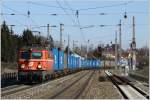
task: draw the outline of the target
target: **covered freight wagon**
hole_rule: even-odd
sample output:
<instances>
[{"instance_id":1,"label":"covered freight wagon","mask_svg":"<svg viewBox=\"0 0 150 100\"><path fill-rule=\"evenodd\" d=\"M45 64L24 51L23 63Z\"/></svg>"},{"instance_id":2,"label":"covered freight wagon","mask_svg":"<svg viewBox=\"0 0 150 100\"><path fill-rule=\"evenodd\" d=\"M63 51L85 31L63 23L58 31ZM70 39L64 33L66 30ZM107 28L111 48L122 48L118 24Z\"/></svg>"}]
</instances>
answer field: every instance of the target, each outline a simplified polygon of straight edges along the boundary
<instances>
[{"instance_id":1,"label":"covered freight wagon","mask_svg":"<svg viewBox=\"0 0 150 100\"><path fill-rule=\"evenodd\" d=\"M72 62L72 56L70 54L68 57L68 69L70 69L71 70L73 66L72 67L73 63L72 65L73 60Z\"/></svg>"},{"instance_id":2,"label":"covered freight wagon","mask_svg":"<svg viewBox=\"0 0 150 100\"><path fill-rule=\"evenodd\" d=\"M54 61L53 68L54 66L54 71L59 71L64 69L64 52L60 50L56 49L58 48L53 48L52 50Z\"/></svg>"},{"instance_id":3,"label":"covered freight wagon","mask_svg":"<svg viewBox=\"0 0 150 100\"><path fill-rule=\"evenodd\" d=\"M64 54L64 69L67 69L68 65L68 56L65 52Z\"/></svg>"},{"instance_id":4,"label":"covered freight wagon","mask_svg":"<svg viewBox=\"0 0 150 100\"><path fill-rule=\"evenodd\" d=\"M64 52L60 50L58 52L58 61L59 59L58 64L58 70L63 70L64 68Z\"/></svg>"},{"instance_id":5,"label":"covered freight wagon","mask_svg":"<svg viewBox=\"0 0 150 100\"><path fill-rule=\"evenodd\" d=\"M56 72L59 68L58 67L58 58L59 60L58 55L58 49L57 48L53 48L52 51L53 56L54 60L53 68Z\"/></svg>"},{"instance_id":6,"label":"covered freight wagon","mask_svg":"<svg viewBox=\"0 0 150 100\"><path fill-rule=\"evenodd\" d=\"M96 66L96 68L100 68L101 66L100 60L96 60L95 62Z\"/></svg>"}]
</instances>

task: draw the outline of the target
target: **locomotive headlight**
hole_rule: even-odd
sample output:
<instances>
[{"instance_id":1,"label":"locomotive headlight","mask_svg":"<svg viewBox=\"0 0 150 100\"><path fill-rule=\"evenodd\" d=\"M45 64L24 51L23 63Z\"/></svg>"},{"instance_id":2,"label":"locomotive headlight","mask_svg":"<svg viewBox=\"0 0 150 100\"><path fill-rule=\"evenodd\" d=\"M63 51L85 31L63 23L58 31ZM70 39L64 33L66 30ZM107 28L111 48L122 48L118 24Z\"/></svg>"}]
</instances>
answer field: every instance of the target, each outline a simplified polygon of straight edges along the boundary
<instances>
[{"instance_id":1,"label":"locomotive headlight","mask_svg":"<svg viewBox=\"0 0 150 100\"><path fill-rule=\"evenodd\" d=\"M22 63L21 68L25 68L25 64L23 64Z\"/></svg>"},{"instance_id":2,"label":"locomotive headlight","mask_svg":"<svg viewBox=\"0 0 150 100\"><path fill-rule=\"evenodd\" d=\"M42 68L42 65L40 64L39 63L38 68Z\"/></svg>"},{"instance_id":3,"label":"locomotive headlight","mask_svg":"<svg viewBox=\"0 0 150 100\"><path fill-rule=\"evenodd\" d=\"M33 66L33 62L29 62L29 66L32 67Z\"/></svg>"}]
</instances>

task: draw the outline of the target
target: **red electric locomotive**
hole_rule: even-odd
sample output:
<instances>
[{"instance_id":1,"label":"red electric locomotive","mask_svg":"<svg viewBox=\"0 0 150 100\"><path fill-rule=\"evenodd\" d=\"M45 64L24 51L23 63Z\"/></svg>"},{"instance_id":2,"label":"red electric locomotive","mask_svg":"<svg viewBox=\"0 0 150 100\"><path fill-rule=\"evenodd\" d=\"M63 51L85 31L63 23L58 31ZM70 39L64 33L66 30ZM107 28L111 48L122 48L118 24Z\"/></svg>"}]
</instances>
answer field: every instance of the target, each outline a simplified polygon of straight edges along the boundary
<instances>
[{"instance_id":1,"label":"red electric locomotive","mask_svg":"<svg viewBox=\"0 0 150 100\"><path fill-rule=\"evenodd\" d=\"M44 80L48 80L51 76L53 72L53 66L54 60L53 58L52 53L49 49L45 48L22 48L19 52L18 70L18 80L22 82L40 82Z\"/></svg>"}]
</instances>

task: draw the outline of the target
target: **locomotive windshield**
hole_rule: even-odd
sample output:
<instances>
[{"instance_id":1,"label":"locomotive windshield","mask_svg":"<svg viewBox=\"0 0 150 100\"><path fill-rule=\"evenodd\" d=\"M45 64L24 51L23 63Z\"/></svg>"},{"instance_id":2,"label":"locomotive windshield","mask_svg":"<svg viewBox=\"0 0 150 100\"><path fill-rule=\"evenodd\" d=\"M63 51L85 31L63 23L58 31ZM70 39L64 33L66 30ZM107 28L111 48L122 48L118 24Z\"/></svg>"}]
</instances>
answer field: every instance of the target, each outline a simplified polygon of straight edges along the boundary
<instances>
[{"instance_id":1,"label":"locomotive windshield","mask_svg":"<svg viewBox=\"0 0 150 100\"><path fill-rule=\"evenodd\" d=\"M33 60L34 59L41 59L42 55L42 53L40 52L32 52L31 56Z\"/></svg>"},{"instance_id":2,"label":"locomotive windshield","mask_svg":"<svg viewBox=\"0 0 150 100\"><path fill-rule=\"evenodd\" d=\"M30 55L29 52L22 52L21 54L21 58L24 59L29 59Z\"/></svg>"}]
</instances>

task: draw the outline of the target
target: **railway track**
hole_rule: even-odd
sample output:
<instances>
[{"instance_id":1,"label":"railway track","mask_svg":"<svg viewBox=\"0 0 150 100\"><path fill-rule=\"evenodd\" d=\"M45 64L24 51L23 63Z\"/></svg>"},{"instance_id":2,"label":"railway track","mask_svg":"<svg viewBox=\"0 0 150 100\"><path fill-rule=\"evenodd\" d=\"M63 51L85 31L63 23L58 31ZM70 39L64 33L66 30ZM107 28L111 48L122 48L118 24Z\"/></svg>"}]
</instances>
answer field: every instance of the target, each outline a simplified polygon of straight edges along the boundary
<instances>
[{"instance_id":1,"label":"railway track","mask_svg":"<svg viewBox=\"0 0 150 100\"><path fill-rule=\"evenodd\" d=\"M1 88L1 96L4 96L18 92L23 90L31 88L31 87L40 85L46 83L46 82L41 83L37 84L39 83L33 84L24 85L26 84L20 84L18 81L16 84L5 87ZM60 77L56 78L54 79L57 79L62 78ZM55 80L53 79L49 81ZM48 80L47 82L49 82Z\"/></svg>"},{"instance_id":2,"label":"railway track","mask_svg":"<svg viewBox=\"0 0 150 100\"><path fill-rule=\"evenodd\" d=\"M130 81L124 78L111 73L107 70L106 72L105 70L106 75L109 77L112 82L118 89L125 99L149 99L149 95L145 93L145 92L141 90L137 87L135 87L132 83L131 85Z\"/></svg>"},{"instance_id":3,"label":"railway track","mask_svg":"<svg viewBox=\"0 0 150 100\"><path fill-rule=\"evenodd\" d=\"M77 99L81 96L83 92L86 88L88 84L93 76L95 72L95 70L88 78L82 86L80 89L79 87L79 89L73 97L73 99Z\"/></svg>"},{"instance_id":4,"label":"railway track","mask_svg":"<svg viewBox=\"0 0 150 100\"><path fill-rule=\"evenodd\" d=\"M19 83L15 85L11 85L6 87L1 88L1 96L5 96L8 95L21 91L34 87L40 85L44 83L37 84L39 83L33 84L21 84Z\"/></svg>"},{"instance_id":5,"label":"railway track","mask_svg":"<svg viewBox=\"0 0 150 100\"><path fill-rule=\"evenodd\" d=\"M13 85L1 88L1 91L5 91L10 89L18 87L20 85L15 84L17 85Z\"/></svg>"},{"instance_id":6,"label":"railway track","mask_svg":"<svg viewBox=\"0 0 150 100\"><path fill-rule=\"evenodd\" d=\"M15 96L17 96L21 98L29 95L20 95L31 90L32 91L36 93L34 94L39 94L35 92L41 91L38 89L42 89L37 87L41 87L41 86L46 88L46 86L52 87L56 85L58 85L58 86L64 82L67 81L71 80L76 77L80 76L82 73L83 72L77 72L79 73L75 73L74 75L72 74L73 75L69 75L65 77L58 78L55 80L51 81L51 80L44 83L32 85L16 85L3 88L2 89L2 95L1 93L2 98L15 98ZM88 73L88 72L89 71L85 72Z\"/></svg>"},{"instance_id":7,"label":"railway track","mask_svg":"<svg viewBox=\"0 0 150 100\"><path fill-rule=\"evenodd\" d=\"M48 97L45 98L52 99L57 99L59 98L64 99L62 98L67 99L71 99L69 98L75 99L79 97L82 92L83 92L92 76L94 72L88 71L89 72L85 73L82 75L78 77L77 77L71 82L65 86L64 84L64 87L60 87L56 90L58 91L54 91L51 93L50 94Z\"/></svg>"},{"instance_id":8,"label":"railway track","mask_svg":"<svg viewBox=\"0 0 150 100\"><path fill-rule=\"evenodd\" d=\"M11 88L8 88L8 86L6 90L3 89L1 93L1 96L4 96L12 94L23 90L31 88L33 86L25 85L13 85L15 86L11 86Z\"/></svg>"},{"instance_id":9,"label":"railway track","mask_svg":"<svg viewBox=\"0 0 150 100\"><path fill-rule=\"evenodd\" d=\"M85 84L86 88L85 88L83 93L81 95L80 93L80 97L79 95L76 99L88 99L87 96L88 96L88 92L92 89L91 85L94 84L95 84L95 80L97 80L97 75L99 75L99 71L97 70L95 70L93 74L90 78L90 80L87 80L89 81ZM90 97L90 99L91 99L91 98Z\"/></svg>"}]
</instances>

